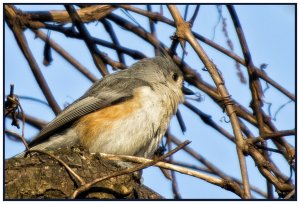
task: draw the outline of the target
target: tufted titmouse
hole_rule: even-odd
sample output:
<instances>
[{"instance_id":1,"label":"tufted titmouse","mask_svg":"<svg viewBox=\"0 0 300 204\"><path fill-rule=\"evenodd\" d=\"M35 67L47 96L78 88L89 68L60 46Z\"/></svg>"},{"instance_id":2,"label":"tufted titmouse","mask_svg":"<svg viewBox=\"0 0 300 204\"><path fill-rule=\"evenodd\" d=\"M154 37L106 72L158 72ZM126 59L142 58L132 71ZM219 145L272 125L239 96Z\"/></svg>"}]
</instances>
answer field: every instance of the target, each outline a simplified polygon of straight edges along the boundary
<instances>
[{"instance_id":1,"label":"tufted titmouse","mask_svg":"<svg viewBox=\"0 0 300 204\"><path fill-rule=\"evenodd\" d=\"M50 150L62 147L71 146L79 143L84 146L91 152L96 152L140 156L148 158L152 157L168 127L172 115L176 113L178 104L184 101L183 88L183 75L181 71L169 56L159 56L154 58L147 58L139 61L127 69L107 76L96 82L85 94L70 105L45 127L29 145L33 149L46 150Z\"/></svg>"}]
</instances>

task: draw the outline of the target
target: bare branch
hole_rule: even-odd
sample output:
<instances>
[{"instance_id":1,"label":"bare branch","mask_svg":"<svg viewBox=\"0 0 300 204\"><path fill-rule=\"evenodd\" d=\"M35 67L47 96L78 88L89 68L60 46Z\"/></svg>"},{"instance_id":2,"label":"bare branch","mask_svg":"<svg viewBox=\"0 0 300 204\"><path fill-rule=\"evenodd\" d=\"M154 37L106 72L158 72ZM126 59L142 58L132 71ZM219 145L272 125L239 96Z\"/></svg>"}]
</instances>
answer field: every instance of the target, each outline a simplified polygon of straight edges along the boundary
<instances>
[{"instance_id":1,"label":"bare branch","mask_svg":"<svg viewBox=\"0 0 300 204\"><path fill-rule=\"evenodd\" d=\"M220 103L223 101L215 87L213 87L202 79L199 74L185 63L182 63L182 61L179 57L175 56L173 58L177 65L181 66L183 73L184 71L185 80L210 96L216 103L222 107L224 103ZM139 27L132 24L128 21L114 14L112 14L107 17L118 25L132 32L151 44L155 47L159 44L167 51L169 49L156 39L149 33ZM237 102L238 101L233 100L233 104L235 104L236 114L246 120L255 126L257 126L257 122L255 117L244 107ZM283 154L288 162L291 154L293 156L294 151L287 142L283 141L274 141L276 145L280 147L284 146L288 150ZM267 123L264 127L266 132L273 132L274 129L271 123ZM265 121L267 119L264 117Z\"/></svg>"},{"instance_id":2,"label":"bare branch","mask_svg":"<svg viewBox=\"0 0 300 204\"><path fill-rule=\"evenodd\" d=\"M115 45L119 47L120 47L120 44L118 39L116 35L112 26L108 20L104 19L101 20L101 21L104 27L110 36L113 43ZM125 59L123 53L117 50L117 53L120 63L125 64Z\"/></svg>"},{"instance_id":3,"label":"bare branch","mask_svg":"<svg viewBox=\"0 0 300 204\"><path fill-rule=\"evenodd\" d=\"M291 135L295 135L295 129L291 130L287 130L279 131L271 133L264 133L266 134L259 136L261 137L251 138L250 141L252 143L254 143L259 142L265 140L274 138L279 137L287 136Z\"/></svg>"},{"instance_id":4,"label":"bare branch","mask_svg":"<svg viewBox=\"0 0 300 204\"><path fill-rule=\"evenodd\" d=\"M14 93L14 86L12 83L10 86L10 93L7 97L7 99L5 102L5 117L7 117L9 113L12 117L12 121L13 119L12 125L17 126L18 129L19 127L19 123L17 117L17 116L20 113L22 120L22 132L21 137L16 135L17 134L11 134L19 138L23 143L27 151L29 148L27 142L25 138L24 132L25 124L25 115L22 107L17 96Z\"/></svg>"},{"instance_id":5,"label":"bare branch","mask_svg":"<svg viewBox=\"0 0 300 204\"><path fill-rule=\"evenodd\" d=\"M74 192L71 196L71 198L75 199L77 195L82 192L85 191L90 188L94 185L99 182L107 179L125 174L131 173L154 165L158 162L161 161L166 158L180 150L182 148L190 143L190 141L185 141L185 142L178 146L174 149L170 151L166 154L160 157L155 160L151 160L147 162L128 169L126 169L113 173L110 175L106 176L96 179L91 182L85 184L81 186L77 189Z\"/></svg>"},{"instance_id":6,"label":"bare branch","mask_svg":"<svg viewBox=\"0 0 300 204\"><path fill-rule=\"evenodd\" d=\"M200 5L196 5L195 11L194 11L193 15L189 21L188 21L191 26L192 27L194 23L194 20L195 22L197 15L198 17L199 8L200 10Z\"/></svg>"},{"instance_id":7,"label":"bare branch","mask_svg":"<svg viewBox=\"0 0 300 204\"><path fill-rule=\"evenodd\" d=\"M28 20L46 22L46 21L50 21L60 23L68 23L72 22L72 21L67 11L62 10L60 11L43 11L25 12L25 14L24 14ZM80 9L78 9L78 15L82 21L83 23L88 22L97 21L103 18L108 14L112 12L115 8L111 5L95 5L87 7Z\"/></svg>"},{"instance_id":8,"label":"bare branch","mask_svg":"<svg viewBox=\"0 0 300 204\"><path fill-rule=\"evenodd\" d=\"M204 113L187 101L185 101L184 104L187 107L200 117L202 121L206 124L210 126L219 132L231 141L234 142L234 136L233 136L223 128L216 123L211 119L211 116Z\"/></svg>"},{"instance_id":9,"label":"bare branch","mask_svg":"<svg viewBox=\"0 0 300 204\"><path fill-rule=\"evenodd\" d=\"M271 85L292 100L288 103L295 101L295 96L269 77L263 69L255 67L237 15L232 5L227 6L232 17L240 42L243 52L243 58L234 53L233 49L228 50L190 29L198 14L199 5L195 6L190 23L187 19L187 5L184 21L175 5L167 5L174 21L165 17L162 11L160 13L152 11L151 5L147 5L144 9L130 5L106 5L76 4L65 6L68 11L26 12L16 9L11 5L5 5L5 20L15 36L17 42L32 70L36 63L34 57L30 51L23 31L28 28L38 37L47 42L47 46L54 48L57 52L75 67L80 73L93 82L98 79L91 72L77 61L53 40L46 36L42 29L58 33L74 39L78 39L85 42L101 74L108 73L106 66L118 69L126 69L125 57L129 56L136 60L146 57L142 50L121 46L121 38L114 28L118 26L130 34L134 34L137 38L141 38L144 45L148 43L154 48L156 55L162 53L172 53L173 61L179 66L183 73L185 81L201 92L208 95L214 104L220 107L228 116L228 123L234 131L227 131L215 121L207 113L186 100L183 104L196 115L207 125L224 136L236 145L236 151L238 156L242 178L237 179L215 166L212 162L190 147L183 147L184 151L197 160L195 163L176 161L170 156L169 160L171 164L155 160L119 155L99 154L103 157L109 157L113 160L128 161L141 164L120 172L115 172L111 175L99 174L105 177L94 176L94 181L87 183L82 179L76 179L77 191L69 190L66 196L73 194L72 198L78 197L78 193L97 186L93 184L103 180L135 171L135 168L142 169L152 165L157 166L167 172L172 172L172 187L175 198L181 198L178 188L175 172L186 174L233 192L244 199L253 198L250 193L256 192L262 196L273 200L275 191L281 198L290 199L295 199L295 182L292 178L295 167L295 146L286 140L287 136L296 134L295 129L279 131L272 120L271 116L266 114L261 107L264 102L259 79L263 79L267 85ZM216 49L236 61L237 65L244 65L248 72L249 78L249 86L252 96L251 109L233 99L227 89L221 72L201 47L202 42ZM22 108L18 103L12 103L9 108L5 109L5 116L10 117L18 125L21 118L23 123L22 134L6 130L4 135L23 143L25 122L41 130L47 122L23 113ZM267 182L267 193L250 184L247 173L247 168L244 155L252 159L260 173ZM179 42L185 52L186 41L191 45L192 49L198 56L202 63L190 66L184 61L185 54L180 58L175 54ZM171 46L166 46L156 33L156 22L163 22L165 26L169 25L171 29L176 28L176 32ZM111 36L112 42L91 36L84 23L98 21L102 22L107 33ZM133 23L112 12L116 8L120 8L129 18L133 18L130 13L134 12L143 16L149 21L150 32L137 22ZM290 172L285 172L270 155L270 151L280 153L290 166ZM109 48L117 53L118 62L100 50L102 46ZM42 90L50 107L54 110L46 94L51 93L42 75L39 83L45 83ZM172 135L166 141L170 150L172 142L179 146L182 142ZM181 128L184 132L186 128L183 121L187 122L178 111L177 116ZM226 25L225 18L223 27L226 39L230 41ZM35 77L42 73L38 67L34 67L39 71L33 72ZM206 77L210 74L213 84ZM272 142L276 147L268 146ZM232 41L227 43L232 48ZM204 165L197 166L197 161ZM199 71L204 66L205 71ZM66 171L74 177L72 172ZM259 134L255 133L257 127ZM202 74L206 76L202 78Z\"/></svg>"},{"instance_id":10,"label":"bare branch","mask_svg":"<svg viewBox=\"0 0 300 204\"><path fill-rule=\"evenodd\" d=\"M209 39L195 32L192 32L195 37L199 40L216 49L229 57L233 58L235 60L241 64L246 66L246 62L240 57L234 53L229 50L228 50ZM175 26L174 22L171 20L163 16L158 13L152 12L148 12L144 10L128 5L121 5L120 7L137 13L147 17L153 20L154 21L160 21L165 23L171 26ZM255 71L257 75L258 76L270 84L288 97L292 100L295 101L295 95L294 95L288 91L275 81L272 79L264 72L257 67L255 67Z\"/></svg>"},{"instance_id":11,"label":"bare branch","mask_svg":"<svg viewBox=\"0 0 300 204\"><path fill-rule=\"evenodd\" d=\"M90 51L93 58L95 64L98 69L102 75L103 76L107 75L108 74L107 69L103 61L99 56L99 50L91 39L90 35L84 24L83 24L81 19L77 12L72 5L65 5L66 9L68 12L72 20L72 21L76 26L80 33L83 37L86 44Z\"/></svg>"},{"instance_id":12,"label":"bare branch","mask_svg":"<svg viewBox=\"0 0 300 204\"><path fill-rule=\"evenodd\" d=\"M292 198L295 194L295 189L294 189L283 199L288 199Z\"/></svg>"},{"instance_id":13,"label":"bare branch","mask_svg":"<svg viewBox=\"0 0 300 204\"><path fill-rule=\"evenodd\" d=\"M25 118L25 122L29 124L38 129L42 129L45 125L47 125L48 122L47 122L43 120L32 116L27 114L24 114ZM20 119L22 119L22 115L20 114L19 114L16 116ZM9 115L8 117L10 118L13 117Z\"/></svg>"},{"instance_id":14,"label":"bare branch","mask_svg":"<svg viewBox=\"0 0 300 204\"><path fill-rule=\"evenodd\" d=\"M174 199L181 199L181 195L179 191L177 182L176 175L174 171L171 171L171 175L172 181L171 179L172 185L172 189L174 197ZM169 152L170 151L172 147L171 141L168 138L167 140L167 144ZM172 154L169 158L168 162L171 163L173 163L173 159ZM169 136L169 129L166 134L167 134L167 138Z\"/></svg>"},{"instance_id":15,"label":"bare branch","mask_svg":"<svg viewBox=\"0 0 300 204\"><path fill-rule=\"evenodd\" d=\"M37 23L35 22L28 21L27 20L26 25L33 29L46 28L50 30L53 30L62 33L68 37L79 39L83 39L83 37L76 31L71 27L65 27L49 24L41 23L37 25ZM90 36L90 38L95 44L103 46L116 50L116 51L121 52L130 56L134 59L141 59L146 57L143 53L137 50L133 50L119 45L116 45L107 41L101 39L95 38L97 37Z\"/></svg>"},{"instance_id":16,"label":"bare branch","mask_svg":"<svg viewBox=\"0 0 300 204\"><path fill-rule=\"evenodd\" d=\"M256 74L250 51L248 47L247 42L245 38L244 33L233 5L227 5L230 14L232 19L239 39L243 52L245 60L248 73L249 81L249 86L251 91L252 97L252 99L250 107L252 108L253 112L256 117L258 125L259 133L261 135L265 134L264 128L264 124L262 112L262 104L263 106L262 100L263 94L260 82L258 77ZM272 189L269 182L267 180L268 192L268 197L272 199ZM266 151L264 156L268 157Z\"/></svg>"},{"instance_id":17,"label":"bare branch","mask_svg":"<svg viewBox=\"0 0 300 204\"><path fill-rule=\"evenodd\" d=\"M176 26L177 32L176 30L176 35L180 38L188 41L193 48L196 52L206 67L215 83L217 87L220 94L223 98L227 114L230 118L236 140L237 149L241 170L243 181L244 188L245 198L251 198L247 168L243 152L243 148L245 147L243 137L241 133L239 124L237 116L235 112L235 109L231 101L230 96L228 92L220 75L215 66L210 60L191 32L190 28L186 22L184 22L176 6L172 5L168 5L169 10L174 19Z\"/></svg>"},{"instance_id":18,"label":"bare branch","mask_svg":"<svg viewBox=\"0 0 300 204\"><path fill-rule=\"evenodd\" d=\"M177 172L185 174L201 179L210 183L218 186L224 188L233 192L239 196L242 197L242 191L237 183L225 179L221 179L210 176L207 175L190 169L179 166L164 162L156 162L155 166L167 169L173 170ZM154 160L152 160L141 157L128 156L122 155L114 155L102 153L99 154L107 159L116 160L135 162L140 163L146 163Z\"/></svg>"},{"instance_id":19,"label":"bare branch","mask_svg":"<svg viewBox=\"0 0 300 204\"><path fill-rule=\"evenodd\" d=\"M93 74L86 68L81 64L74 58L65 50L53 40L48 38L50 46L56 51L63 57L71 64L81 73L87 78L93 82L97 81L98 80L96 76ZM32 30L36 35L37 36L44 41L46 41L47 37L45 33L42 32L44 31L38 30Z\"/></svg>"},{"instance_id":20,"label":"bare branch","mask_svg":"<svg viewBox=\"0 0 300 204\"><path fill-rule=\"evenodd\" d=\"M25 37L23 33L22 29L19 24L15 24L14 22L19 20L18 19L15 8L11 5L5 5L5 11L6 21L8 24L11 30L12 30L16 40L21 50L28 62L36 80L38 83L49 104L56 115L61 112L61 110L50 90L46 81L42 74L38 65L35 60L31 51L30 50Z\"/></svg>"},{"instance_id":21,"label":"bare branch","mask_svg":"<svg viewBox=\"0 0 300 204\"><path fill-rule=\"evenodd\" d=\"M150 17L149 19L149 25L151 34L152 34L156 39L157 37L155 26L156 21L153 21ZM155 56L161 55L160 54L160 52L158 48L157 47L153 50L155 50ZM148 12L152 12L152 8L151 5L147 4L146 7L147 5L147 10Z\"/></svg>"}]
</instances>

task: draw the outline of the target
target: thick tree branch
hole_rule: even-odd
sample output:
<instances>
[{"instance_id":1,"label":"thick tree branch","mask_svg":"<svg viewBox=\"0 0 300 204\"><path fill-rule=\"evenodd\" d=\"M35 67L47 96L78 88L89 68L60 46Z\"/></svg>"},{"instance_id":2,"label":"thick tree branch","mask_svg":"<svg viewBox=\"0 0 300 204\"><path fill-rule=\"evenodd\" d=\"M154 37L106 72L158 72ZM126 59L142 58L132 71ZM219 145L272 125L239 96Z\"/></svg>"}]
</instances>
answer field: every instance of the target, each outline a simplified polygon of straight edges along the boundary
<instances>
[{"instance_id":1,"label":"thick tree branch","mask_svg":"<svg viewBox=\"0 0 300 204\"><path fill-rule=\"evenodd\" d=\"M55 10L53 11L38 11L26 12L25 16L28 20L45 22L49 21L51 22L64 23L68 23L72 22L72 21L67 11L61 10L62 11ZM94 5L92 6L87 7L80 9L78 9L78 15L80 19L81 19L83 23L95 21L97 21L103 18L108 14L112 12L115 8L111 5Z\"/></svg>"},{"instance_id":2,"label":"thick tree branch","mask_svg":"<svg viewBox=\"0 0 300 204\"><path fill-rule=\"evenodd\" d=\"M4 199L67 199L72 192L78 187L76 182L66 169L57 160L52 158L45 154L41 154L33 153L30 157L20 158L12 158L5 161L5 192ZM97 184L91 189L86 191L78 196L79 199L163 199L162 196L145 186L141 184L134 174L127 174L116 177L117 179L112 178ZM110 161L97 155L89 153L81 147L74 147L72 148L66 148L55 150L52 154L61 160L80 176L85 181L89 182L98 177L106 176L125 168L118 162Z\"/></svg>"}]
</instances>

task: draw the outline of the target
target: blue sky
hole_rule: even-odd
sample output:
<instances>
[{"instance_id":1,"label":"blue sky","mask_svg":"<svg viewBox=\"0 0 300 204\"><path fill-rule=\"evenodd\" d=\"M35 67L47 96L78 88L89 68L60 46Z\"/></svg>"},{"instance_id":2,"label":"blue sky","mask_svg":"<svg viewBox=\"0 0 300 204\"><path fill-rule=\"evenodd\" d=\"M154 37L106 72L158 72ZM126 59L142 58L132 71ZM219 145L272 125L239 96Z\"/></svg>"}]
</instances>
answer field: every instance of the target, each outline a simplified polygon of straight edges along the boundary
<instances>
[{"instance_id":1,"label":"blue sky","mask_svg":"<svg viewBox=\"0 0 300 204\"><path fill-rule=\"evenodd\" d=\"M239 5L235 7L243 29L254 63L258 67L264 63L268 64L267 74L290 92L295 94L295 7L287 5ZM179 106L187 127L187 132L183 135L179 128L177 120L173 118L170 128L171 132L182 140L192 140L190 146L226 173L234 177L240 178L239 164L237 159L235 145L215 131L208 127L195 115L185 107ZM71 103L79 97L91 86L91 82L85 78L56 53L52 50L53 60L51 66L46 67L42 64L44 43L40 39L36 39L33 33L27 29L25 32L28 43L59 105L63 108L66 103ZM19 49L9 28L5 24L5 94L9 93L9 84L13 83L15 87L15 94L23 96L29 96L46 101L34 78L27 63ZM229 92L235 100L248 108L251 96L248 86L240 83L236 74L235 62L218 51L201 42L200 43L221 72ZM179 189L183 198L238 198L234 194L200 180L177 173ZM217 25L214 41L228 49L222 30L222 23L217 24L219 15L215 5L201 5L199 13L192 30L212 40L214 27ZM51 37L61 46L71 53L79 62L85 66L98 77L100 76L84 43L78 40L67 38L61 34L51 32ZM152 167L144 170L144 183L167 198L172 198L171 182L165 179L158 169ZM231 126L222 120L225 115L219 107L206 95L200 91L189 87L205 96L202 102L188 100L204 112L212 116L212 119L232 134ZM140 50L150 58L154 55L153 47L134 35L125 31L118 26L114 26L115 31L119 36L120 45ZM277 120L273 122L279 130L291 129L295 127L295 103L289 103L277 114ZM48 121L52 120L55 116L49 107L42 104L26 100L20 100L26 113ZM197 70L205 81L213 85L213 81L207 72L202 71L203 65L189 45L187 45L188 54L185 58L187 63ZM280 106L290 100L272 87L265 94L265 102L272 102L271 112L272 116ZM265 182L251 158L247 156L247 162L251 184L265 190ZM242 57L241 49L229 15L225 6L223 6L222 13L227 20L228 31L230 38L233 42L235 53ZM158 36L168 47L171 43L170 36L175 32L174 28L161 23L156 23ZM92 35L110 41L109 36L103 30L101 23L90 23L87 27ZM24 149L21 144L17 144L6 139L5 147L5 157L9 158ZM62 5L51 5L44 6L36 5L17 6L23 10L44 10L65 9ZM289 167L283 159L275 153L271 153L271 157L275 161L282 171L288 175ZM173 156L176 160L190 162L200 166L202 165L182 151ZM25 135L29 138L37 134L37 130L27 125L25 129ZM148 21L138 15L131 13L138 22L148 30ZM102 51L107 53L112 58L117 60L116 54L111 50L101 47ZM126 57L126 64L131 65L134 61L131 57ZM164 6L163 11L166 16L171 19L168 9ZM8 129L20 131L11 126L8 119L6 125ZM286 139L294 146L294 135ZM194 6L191 5L188 20L191 16ZM184 11L184 5L179 6L182 15ZM155 5L152 10L159 11L159 6ZM114 13L126 16L120 10ZM242 67L243 74L247 76L246 69ZM249 125L254 134L259 133ZM263 88L266 82L261 81ZM138 7L145 9L144 5ZM181 53L179 46L177 52ZM255 193L255 197L260 198Z\"/></svg>"}]
</instances>

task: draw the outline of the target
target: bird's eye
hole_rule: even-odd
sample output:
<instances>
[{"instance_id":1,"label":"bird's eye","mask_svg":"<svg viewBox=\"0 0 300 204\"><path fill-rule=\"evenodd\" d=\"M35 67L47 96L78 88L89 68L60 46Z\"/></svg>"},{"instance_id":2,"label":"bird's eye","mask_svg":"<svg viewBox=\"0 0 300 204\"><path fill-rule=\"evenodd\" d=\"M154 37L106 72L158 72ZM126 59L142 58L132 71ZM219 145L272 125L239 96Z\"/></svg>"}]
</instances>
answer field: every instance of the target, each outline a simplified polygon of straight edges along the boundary
<instances>
[{"instance_id":1,"label":"bird's eye","mask_svg":"<svg viewBox=\"0 0 300 204\"><path fill-rule=\"evenodd\" d=\"M175 81L177 81L179 76L177 75L179 74L175 73L172 75L172 79Z\"/></svg>"}]
</instances>

